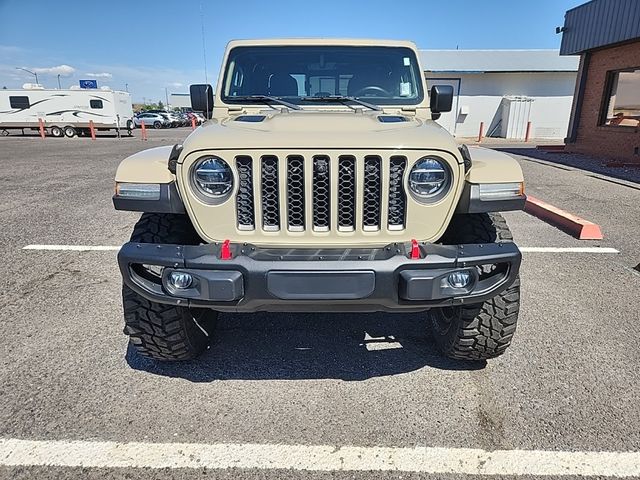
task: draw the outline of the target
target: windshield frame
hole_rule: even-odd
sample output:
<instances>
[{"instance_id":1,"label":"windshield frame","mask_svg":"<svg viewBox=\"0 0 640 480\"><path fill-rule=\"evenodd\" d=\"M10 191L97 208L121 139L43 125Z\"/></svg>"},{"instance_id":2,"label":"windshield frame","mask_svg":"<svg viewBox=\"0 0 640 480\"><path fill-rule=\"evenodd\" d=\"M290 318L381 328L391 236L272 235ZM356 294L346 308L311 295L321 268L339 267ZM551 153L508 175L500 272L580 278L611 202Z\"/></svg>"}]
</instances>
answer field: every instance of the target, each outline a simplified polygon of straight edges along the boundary
<instances>
[{"instance_id":1,"label":"windshield frame","mask_svg":"<svg viewBox=\"0 0 640 480\"><path fill-rule=\"evenodd\" d=\"M235 98L226 94L230 81L229 77L234 57L234 51L241 49L303 49L307 48L315 50L324 48L337 49L385 49L401 51L404 57L409 57L412 66L415 84L416 96L404 99L397 97L385 99L380 97L364 96L355 97L358 99L383 108L403 107L416 108L424 105L426 95L424 81L424 73L421 68L418 57L414 49L406 45L357 44L353 45L326 43L328 44L281 44L277 45L271 44L267 45L259 44L243 44L234 46L228 50L221 76L218 82L217 96L220 103L226 105L255 107L257 103ZM309 95L300 95L298 96L276 96L278 98L303 107L336 107L338 102L332 101L303 100Z\"/></svg>"}]
</instances>

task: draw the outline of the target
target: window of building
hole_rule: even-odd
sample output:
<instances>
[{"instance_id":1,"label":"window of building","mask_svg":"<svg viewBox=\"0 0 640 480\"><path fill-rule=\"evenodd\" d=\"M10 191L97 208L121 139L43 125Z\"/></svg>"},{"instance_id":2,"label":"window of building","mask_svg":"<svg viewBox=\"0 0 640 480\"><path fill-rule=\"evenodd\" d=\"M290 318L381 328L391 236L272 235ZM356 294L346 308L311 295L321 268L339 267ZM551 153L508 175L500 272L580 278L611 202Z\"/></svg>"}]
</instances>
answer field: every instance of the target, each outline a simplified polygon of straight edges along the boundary
<instances>
[{"instance_id":1,"label":"window of building","mask_svg":"<svg viewBox=\"0 0 640 480\"><path fill-rule=\"evenodd\" d=\"M91 100L90 101L90 107L94 109L101 109L103 108L103 104L102 100L97 100L93 99Z\"/></svg>"},{"instance_id":2,"label":"window of building","mask_svg":"<svg viewBox=\"0 0 640 480\"><path fill-rule=\"evenodd\" d=\"M603 112L601 124L609 126L634 127L640 126L640 66L638 68L620 71L610 72L607 84L607 90L605 108Z\"/></svg>"},{"instance_id":3,"label":"window of building","mask_svg":"<svg viewBox=\"0 0 640 480\"><path fill-rule=\"evenodd\" d=\"M30 108L29 96L10 96L9 98L10 106L11 108L16 109L26 109Z\"/></svg>"}]
</instances>

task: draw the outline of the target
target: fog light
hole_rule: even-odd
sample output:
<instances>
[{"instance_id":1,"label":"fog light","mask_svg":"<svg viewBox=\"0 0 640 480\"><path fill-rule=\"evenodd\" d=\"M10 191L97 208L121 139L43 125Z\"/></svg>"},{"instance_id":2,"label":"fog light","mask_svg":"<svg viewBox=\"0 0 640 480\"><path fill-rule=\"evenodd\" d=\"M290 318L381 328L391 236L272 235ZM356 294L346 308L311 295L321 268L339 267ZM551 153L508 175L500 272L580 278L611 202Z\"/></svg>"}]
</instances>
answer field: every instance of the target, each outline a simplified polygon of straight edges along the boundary
<instances>
[{"instance_id":1,"label":"fog light","mask_svg":"<svg viewBox=\"0 0 640 480\"><path fill-rule=\"evenodd\" d=\"M448 277L448 281L451 286L455 288L464 288L470 285L472 278L471 271L457 271L452 273Z\"/></svg>"},{"instance_id":2,"label":"fog light","mask_svg":"<svg viewBox=\"0 0 640 480\"><path fill-rule=\"evenodd\" d=\"M189 288L192 284L193 280L192 276L188 273L175 271L170 273L169 278L169 282L172 287L176 289L185 289Z\"/></svg>"}]
</instances>

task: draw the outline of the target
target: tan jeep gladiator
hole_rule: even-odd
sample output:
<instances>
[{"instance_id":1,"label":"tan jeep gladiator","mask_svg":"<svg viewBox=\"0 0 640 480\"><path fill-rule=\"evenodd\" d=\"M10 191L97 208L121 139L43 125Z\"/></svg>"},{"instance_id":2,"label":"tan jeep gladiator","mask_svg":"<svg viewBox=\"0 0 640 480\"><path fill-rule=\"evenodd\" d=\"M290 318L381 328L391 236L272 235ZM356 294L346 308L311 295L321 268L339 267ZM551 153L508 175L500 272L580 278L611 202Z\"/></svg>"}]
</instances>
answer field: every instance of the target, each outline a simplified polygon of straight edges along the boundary
<instances>
[{"instance_id":1,"label":"tan jeep gladiator","mask_svg":"<svg viewBox=\"0 0 640 480\"><path fill-rule=\"evenodd\" d=\"M124 159L116 173L115 209L144 212L117 258L123 278L124 331L140 354L160 360L187 360L207 349L218 312L424 312L438 348L448 357L478 361L501 355L512 341L518 316L520 253L499 211L522 209L525 201L523 175L517 161L504 154L476 147L459 146L454 138L434 120L452 108L453 88L437 84L428 92L415 45L405 41L299 39L229 42L215 93L210 85L191 85L191 100L194 111L203 111L208 120L178 145L149 149Z\"/></svg>"}]
</instances>

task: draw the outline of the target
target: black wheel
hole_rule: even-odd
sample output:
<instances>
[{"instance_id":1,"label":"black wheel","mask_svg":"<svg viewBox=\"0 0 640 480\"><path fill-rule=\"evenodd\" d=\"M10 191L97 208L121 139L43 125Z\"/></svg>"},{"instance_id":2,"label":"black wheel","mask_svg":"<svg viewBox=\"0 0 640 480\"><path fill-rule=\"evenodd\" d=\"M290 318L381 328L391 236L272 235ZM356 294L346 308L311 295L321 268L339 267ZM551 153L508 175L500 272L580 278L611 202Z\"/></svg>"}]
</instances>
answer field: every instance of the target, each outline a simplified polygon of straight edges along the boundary
<instances>
[{"instance_id":1,"label":"black wheel","mask_svg":"<svg viewBox=\"0 0 640 480\"><path fill-rule=\"evenodd\" d=\"M63 131L60 127L56 126L54 126L50 128L50 133L53 137L58 138L62 137L64 135Z\"/></svg>"},{"instance_id":2,"label":"black wheel","mask_svg":"<svg viewBox=\"0 0 640 480\"><path fill-rule=\"evenodd\" d=\"M161 129L162 127L162 123L159 121L155 121L153 124L154 128L157 129Z\"/></svg>"},{"instance_id":3,"label":"black wheel","mask_svg":"<svg viewBox=\"0 0 640 480\"><path fill-rule=\"evenodd\" d=\"M64 129L64 135L69 138L72 138L76 136L77 134L76 130L74 127L70 126L65 126Z\"/></svg>"},{"instance_id":4,"label":"black wheel","mask_svg":"<svg viewBox=\"0 0 640 480\"><path fill-rule=\"evenodd\" d=\"M433 309L427 312L437 346L446 356L456 359L479 361L494 358L504 353L510 344L516 329L520 300L520 281L518 277L511 286L501 293L483 303ZM441 241L445 244L511 242L513 238L504 218L499 214L468 214L455 216ZM485 266L477 271L481 277L493 274L495 266Z\"/></svg>"},{"instance_id":5,"label":"black wheel","mask_svg":"<svg viewBox=\"0 0 640 480\"><path fill-rule=\"evenodd\" d=\"M125 324L124 333L129 336L130 343L140 355L158 360L167 361L189 360L195 358L208 347L211 335L218 313L208 309L199 309L162 304L149 301L123 284L123 303ZM186 215L144 213L134 228L131 241L143 243L187 244L196 245L202 242ZM148 270L146 274L158 276L159 273Z\"/></svg>"}]
</instances>

